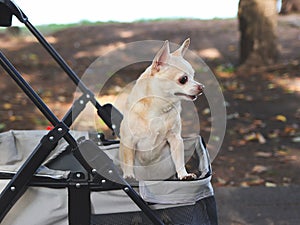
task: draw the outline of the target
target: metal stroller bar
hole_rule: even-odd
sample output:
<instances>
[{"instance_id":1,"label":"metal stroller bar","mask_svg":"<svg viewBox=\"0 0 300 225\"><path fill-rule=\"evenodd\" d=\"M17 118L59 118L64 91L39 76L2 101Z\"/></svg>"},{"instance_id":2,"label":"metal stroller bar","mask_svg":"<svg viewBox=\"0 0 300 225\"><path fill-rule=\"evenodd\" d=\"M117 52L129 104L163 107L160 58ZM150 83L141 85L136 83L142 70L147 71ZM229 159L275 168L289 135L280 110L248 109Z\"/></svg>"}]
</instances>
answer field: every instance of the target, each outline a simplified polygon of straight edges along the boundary
<instances>
[{"instance_id":1,"label":"metal stroller bar","mask_svg":"<svg viewBox=\"0 0 300 225\"><path fill-rule=\"evenodd\" d=\"M100 117L111 130L115 131L116 127L118 127L117 125L113 124L113 123L110 117L111 113L111 111L107 111L105 107L101 106L99 102L96 100L94 95L86 86L77 75L68 65L64 60L58 53L46 40L36 28L31 24L27 18L23 21L26 26L37 39L58 64L70 78L78 87L85 95L90 102L94 105L97 110L97 112ZM118 112L115 108L114 113ZM121 117L121 115L118 116Z\"/></svg>"},{"instance_id":2,"label":"metal stroller bar","mask_svg":"<svg viewBox=\"0 0 300 225\"><path fill-rule=\"evenodd\" d=\"M12 79L16 80L15 81L19 86L25 93L33 102L39 109L54 127L61 123L59 120L42 100L39 96L32 88L23 78L21 75L10 62L0 50L0 63L3 68L8 72ZM77 146L76 140L69 134L67 133L64 137L67 142L74 148ZM67 126L63 124L64 128L65 127Z\"/></svg>"},{"instance_id":3,"label":"metal stroller bar","mask_svg":"<svg viewBox=\"0 0 300 225\"><path fill-rule=\"evenodd\" d=\"M52 112L43 101L32 88L23 78L21 75L5 56L0 50L0 64L30 99L39 109L44 115L55 127L55 128L48 133L40 142L38 146L36 147L32 153L6 187L1 193L0 198L0 222L11 208L27 189L27 186L35 172L44 161L50 153L56 146L58 141L63 137L73 149L77 147L77 143L70 133L68 133L69 128L55 116Z\"/></svg>"},{"instance_id":4,"label":"metal stroller bar","mask_svg":"<svg viewBox=\"0 0 300 225\"><path fill-rule=\"evenodd\" d=\"M37 29L31 24L27 18L23 20L23 21L26 26L42 45L53 58L60 66L71 79L86 96L88 96L89 101L96 107L97 111L98 114L101 118L111 130L114 130L116 126L112 124L111 120L109 116L107 116L107 112L99 103L95 98L94 94L89 90L77 75L68 65L65 61L58 53L45 39Z\"/></svg>"},{"instance_id":5,"label":"metal stroller bar","mask_svg":"<svg viewBox=\"0 0 300 225\"><path fill-rule=\"evenodd\" d=\"M114 124L113 123L111 117L110 119L111 111L107 111L105 107L101 106L99 102L95 99L95 94L90 91L80 79L77 75L68 65L65 61L52 46L46 40L36 28L30 23L28 19L27 19L23 21L26 26L36 38L44 47L47 51L52 57L59 65L71 79L85 95L88 100L96 107L97 111L98 114L105 123L111 130L115 132L118 125ZM114 113L115 117L118 111L114 108ZM120 113L118 116L121 117ZM119 121L118 119L114 121Z\"/></svg>"},{"instance_id":6,"label":"metal stroller bar","mask_svg":"<svg viewBox=\"0 0 300 225\"><path fill-rule=\"evenodd\" d=\"M57 143L63 136L68 134L68 129L58 122L58 125L45 136L44 137L15 175L13 177L3 190L0 195L0 223L8 212L12 207L24 193L28 187L31 179L36 171L55 147Z\"/></svg>"},{"instance_id":7,"label":"metal stroller bar","mask_svg":"<svg viewBox=\"0 0 300 225\"><path fill-rule=\"evenodd\" d=\"M10 62L0 50L0 61L1 65L9 74L15 81L19 86L25 93L34 103L51 123L52 125L56 126L59 122L58 118L56 118L56 117L47 106L41 99L28 84Z\"/></svg>"},{"instance_id":8,"label":"metal stroller bar","mask_svg":"<svg viewBox=\"0 0 300 225\"><path fill-rule=\"evenodd\" d=\"M57 52L45 39L37 29L30 23L28 19L24 20L24 22L26 26L37 39L47 51L55 60L66 73L71 79L78 87L83 93L88 94L90 95L92 103L96 104L95 103L95 99L93 94L85 85L75 73L67 64L64 60Z\"/></svg>"}]
</instances>

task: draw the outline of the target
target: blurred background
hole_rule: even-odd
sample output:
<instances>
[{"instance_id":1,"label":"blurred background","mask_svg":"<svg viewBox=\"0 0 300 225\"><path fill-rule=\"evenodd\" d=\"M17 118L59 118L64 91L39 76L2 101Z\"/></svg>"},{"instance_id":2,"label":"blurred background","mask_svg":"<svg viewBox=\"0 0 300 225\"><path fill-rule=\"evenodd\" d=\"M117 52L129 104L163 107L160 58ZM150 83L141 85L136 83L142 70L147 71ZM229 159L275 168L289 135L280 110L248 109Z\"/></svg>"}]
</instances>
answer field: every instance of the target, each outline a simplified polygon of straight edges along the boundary
<instances>
[{"instance_id":1,"label":"blurred background","mask_svg":"<svg viewBox=\"0 0 300 225\"><path fill-rule=\"evenodd\" d=\"M215 186L233 186L237 187L262 186L270 187L299 185L300 149L300 130L299 126L300 114L300 76L299 72L300 48L300 0L275 1L244 0L176 1L105 1L88 0L84 1L55 0L51 1L16 0L17 4L57 50L80 77L97 57L131 42L145 40L167 40L179 44L188 37L192 38L190 49L203 59L213 72L220 84L225 98L227 111L227 130L221 150L213 163L214 173L213 182ZM48 105L59 117L63 116L73 102L75 87L23 26L14 19L13 26L8 28L0 28L0 48L12 61ZM13 129L46 129L50 124L38 111L6 74L4 70L0 68L0 131L4 132ZM123 75L112 81L111 86L106 89L100 101L110 102L117 88L125 85L128 78L136 78L146 65L139 65L124 69ZM201 121L201 133L207 140L211 131L211 119L210 110L204 97L196 102ZM100 130L106 132L103 126Z\"/></svg>"},{"instance_id":2,"label":"blurred background","mask_svg":"<svg viewBox=\"0 0 300 225\"><path fill-rule=\"evenodd\" d=\"M296 205L298 189L293 189L300 184L300 63L300 0L228 0L142 1L106 1L88 0L84 1L56 0L49 1L15 0L28 17L30 22L37 27L77 74L81 77L98 57L137 41L152 40L168 40L173 43L179 44L187 38L191 38L190 50L202 59L209 67L219 83L224 96L227 113L227 124L226 133L219 153L213 162L213 184L217 191L220 210L220 217L227 218L223 224L300 224ZM73 102L76 90L75 86L24 27L14 18L12 27L0 28L0 48L58 117L62 118ZM9 77L4 70L0 67L0 131L32 129L34 130L51 128L50 124ZM128 66L117 72L98 96L101 104L113 101L118 92L141 73L148 64L142 63ZM211 138L217 142L223 139L219 135L211 136L213 119L206 97L202 96L195 103L200 122L200 134L207 140ZM98 131L111 135L100 120L97 126ZM252 208L239 207L239 203L248 201ZM84 121L83 126L89 127L89 121ZM260 222L253 222L256 217ZM265 196L267 201L262 203ZM245 191L244 187L251 187ZM231 198L236 201L230 203Z\"/></svg>"}]
</instances>

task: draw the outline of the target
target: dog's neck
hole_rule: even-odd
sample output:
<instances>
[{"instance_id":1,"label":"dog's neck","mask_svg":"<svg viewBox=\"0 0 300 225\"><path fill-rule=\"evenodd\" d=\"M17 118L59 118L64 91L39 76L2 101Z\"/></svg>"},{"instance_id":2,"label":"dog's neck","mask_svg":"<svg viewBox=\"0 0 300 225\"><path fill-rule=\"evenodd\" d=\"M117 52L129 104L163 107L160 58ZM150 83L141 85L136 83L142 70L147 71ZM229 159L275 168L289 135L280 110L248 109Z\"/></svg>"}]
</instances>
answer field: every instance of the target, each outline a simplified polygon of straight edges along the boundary
<instances>
[{"instance_id":1,"label":"dog's neck","mask_svg":"<svg viewBox=\"0 0 300 225\"><path fill-rule=\"evenodd\" d=\"M170 103L166 105L166 106L161 109L161 112L164 114L168 113L173 110L175 109L176 111L180 112L181 110L180 102L176 102L174 103Z\"/></svg>"},{"instance_id":2,"label":"dog's neck","mask_svg":"<svg viewBox=\"0 0 300 225\"><path fill-rule=\"evenodd\" d=\"M167 113L171 111L173 108L174 110L174 105L172 104L170 104L168 105L162 109L163 114L164 113Z\"/></svg>"}]
</instances>

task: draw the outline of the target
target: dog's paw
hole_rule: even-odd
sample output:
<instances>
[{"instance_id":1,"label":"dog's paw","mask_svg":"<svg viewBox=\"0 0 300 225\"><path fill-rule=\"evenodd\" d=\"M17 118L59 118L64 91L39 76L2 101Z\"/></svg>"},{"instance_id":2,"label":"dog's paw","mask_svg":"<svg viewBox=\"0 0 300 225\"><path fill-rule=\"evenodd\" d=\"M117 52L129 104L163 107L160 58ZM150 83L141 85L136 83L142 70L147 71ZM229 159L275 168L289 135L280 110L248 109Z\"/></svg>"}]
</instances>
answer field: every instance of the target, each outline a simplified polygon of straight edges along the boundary
<instances>
[{"instance_id":1,"label":"dog's paw","mask_svg":"<svg viewBox=\"0 0 300 225\"><path fill-rule=\"evenodd\" d=\"M135 177L135 176L131 174L132 175L123 175L124 180L129 184L132 185L136 185L137 181L138 182Z\"/></svg>"},{"instance_id":2,"label":"dog's paw","mask_svg":"<svg viewBox=\"0 0 300 225\"><path fill-rule=\"evenodd\" d=\"M134 171L130 168L123 168L123 177L125 180L128 179L135 179Z\"/></svg>"},{"instance_id":3,"label":"dog's paw","mask_svg":"<svg viewBox=\"0 0 300 225\"><path fill-rule=\"evenodd\" d=\"M131 174L125 174L124 172L123 177L125 179L130 178L128 179L132 178L135 178L134 174L129 173Z\"/></svg>"},{"instance_id":4,"label":"dog's paw","mask_svg":"<svg viewBox=\"0 0 300 225\"><path fill-rule=\"evenodd\" d=\"M196 174L192 173L190 173L184 176L179 178L179 179L184 181L195 180L197 178Z\"/></svg>"}]
</instances>

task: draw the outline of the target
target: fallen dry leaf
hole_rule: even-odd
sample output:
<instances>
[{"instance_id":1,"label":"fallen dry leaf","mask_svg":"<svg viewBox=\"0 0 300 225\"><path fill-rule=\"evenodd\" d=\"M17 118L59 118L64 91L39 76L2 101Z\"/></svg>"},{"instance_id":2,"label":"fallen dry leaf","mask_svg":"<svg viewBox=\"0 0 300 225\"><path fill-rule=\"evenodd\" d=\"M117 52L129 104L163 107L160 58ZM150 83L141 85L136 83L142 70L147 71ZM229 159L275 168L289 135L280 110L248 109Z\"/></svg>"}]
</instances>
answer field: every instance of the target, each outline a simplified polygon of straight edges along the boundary
<instances>
[{"instance_id":1,"label":"fallen dry leaf","mask_svg":"<svg viewBox=\"0 0 300 225\"><path fill-rule=\"evenodd\" d=\"M248 182L244 181L240 183L240 186L243 187L249 187L250 186Z\"/></svg>"},{"instance_id":2,"label":"fallen dry leaf","mask_svg":"<svg viewBox=\"0 0 300 225\"><path fill-rule=\"evenodd\" d=\"M283 131L285 135L287 135L291 136L295 135L297 130L297 126L295 125L291 125L293 126L285 126L284 131Z\"/></svg>"},{"instance_id":3,"label":"fallen dry leaf","mask_svg":"<svg viewBox=\"0 0 300 225\"><path fill-rule=\"evenodd\" d=\"M257 133L253 132L254 133L251 133L247 135L244 136L244 140L247 141L257 141L261 144L265 144L266 143L266 139L265 138L261 133Z\"/></svg>"},{"instance_id":4,"label":"fallen dry leaf","mask_svg":"<svg viewBox=\"0 0 300 225\"><path fill-rule=\"evenodd\" d=\"M240 116L238 112L236 112L232 114L228 114L227 116L227 120L229 120L239 118L239 116Z\"/></svg>"},{"instance_id":5,"label":"fallen dry leaf","mask_svg":"<svg viewBox=\"0 0 300 225\"><path fill-rule=\"evenodd\" d=\"M271 182L266 182L265 185L267 187L276 187L277 185L275 183Z\"/></svg>"},{"instance_id":6,"label":"fallen dry leaf","mask_svg":"<svg viewBox=\"0 0 300 225\"><path fill-rule=\"evenodd\" d=\"M282 115L277 115L275 118L277 121L286 122L287 120L286 116Z\"/></svg>"},{"instance_id":7,"label":"fallen dry leaf","mask_svg":"<svg viewBox=\"0 0 300 225\"><path fill-rule=\"evenodd\" d=\"M3 106L4 109L7 110L11 109L12 108L12 104L8 103L4 103Z\"/></svg>"},{"instance_id":8,"label":"fallen dry leaf","mask_svg":"<svg viewBox=\"0 0 300 225\"><path fill-rule=\"evenodd\" d=\"M252 141L256 140L256 134L255 133L252 133L245 135L244 138L245 141Z\"/></svg>"},{"instance_id":9,"label":"fallen dry leaf","mask_svg":"<svg viewBox=\"0 0 300 225\"><path fill-rule=\"evenodd\" d=\"M253 97L249 95L246 95L242 93L238 93L240 94L234 94L233 97L235 99L244 100L249 101L253 101Z\"/></svg>"},{"instance_id":10,"label":"fallen dry leaf","mask_svg":"<svg viewBox=\"0 0 300 225\"><path fill-rule=\"evenodd\" d=\"M247 141L243 140L238 140L237 143L238 146L243 146L247 144Z\"/></svg>"},{"instance_id":11,"label":"fallen dry leaf","mask_svg":"<svg viewBox=\"0 0 300 225\"><path fill-rule=\"evenodd\" d=\"M268 138L274 139L279 137L280 131L281 130L277 129L272 131L268 134Z\"/></svg>"},{"instance_id":12,"label":"fallen dry leaf","mask_svg":"<svg viewBox=\"0 0 300 225\"><path fill-rule=\"evenodd\" d=\"M225 179L218 177L216 179L216 184L218 185L222 185L220 186L226 185L227 181Z\"/></svg>"},{"instance_id":13,"label":"fallen dry leaf","mask_svg":"<svg viewBox=\"0 0 300 225\"><path fill-rule=\"evenodd\" d=\"M17 117L15 115L11 115L9 118L9 122L10 120L11 122L16 121Z\"/></svg>"},{"instance_id":14,"label":"fallen dry leaf","mask_svg":"<svg viewBox=\"0 0 300 225\"><path fill-rule=\"evenodd\" d=\"M238 132L241 134L245 134L250 132L251 131L252 131L257 127L253 124L249 125L251 126L243 127L239 128Z\"/></svg>"},{"instance_id":15,"label":"fallen dry leaf","mask_svg":"<svg viewBox=\"0 0 300 225\"><path fill-rule=\"evenodd\" d=\"M261 144L265 144L266 143L266 139L264 137L261 133L256 133L256 137L259 143Z\"/></svg>"},{"instance_id":16,"label":"fallen dry leaf","mask_svg":"<svg viewBox=\"0 0 300 225\"><path fill-rule=\"evenodd\" d=\"M248 133L255 130L255 129L264 127L267 125L261 121L263 120L255 120L252 122L253 123L247 126L241 127L238 129L238 131L241 135L242 134Z\"/></svg>"},{"instance_id":17,"label":"fallen dry leaf","mask_svg":"<svg viewBox=\"0 0 300 225\"><path fill-rule=\"evenodd\" d=\"M255 125L260 127L264 127L267 125L261 120L257 119L255 120L254 120L253 124L255 124Z\"/></svg>"},{"instance_id":18,"label":"fallen dry leaf","mask_svg":"<svg viewBox=\"0 0 300 225\"><path fill-rule=\"evenodd\" d=\"M288 154L288 152L284 150L278 150L277 152L276 150L275 156L287 156Z\"/></svg>"},{"instance_id":19,"label":"fallen dry leaf","mask_svg":"<svg viewBox=\"0 0 300 225\"><path fill-rule=\"evenodd\" d=\"M252 169L252 173L262 173L268 170L269 169L265 166L259 165L255 165Z\"/></svg>"},{"instance_id":20,"label":"fallen dry leaf","mask_svg":"<svg viewBox=\"0 0 300 225\"><path fill-rule=\"evenodd\" d=\"M297 161L298 159L299 158L295 155L289 155L291 156L287 156L284 158L288 161Z\"/></svg>"},{"instance_id":21,"label":"fallen dry leaf","mask_svg":"<svg viewBox=\"0 0 300 225\"><path fill-rule=\"evenodd\" d=\"M246 186L246 185L251 186L264 184L265 180L260 177L256 175L249 175L246 179L246 180L241 183Z\"/></svg>"},{"instance_id":22,"label":"fallen dry leaf","mask_svg":"<svg viewBox=\"0 0 300 225\"><path fill-rule=\"evenodd\" d=\"M255 156L264 158L268 158L272 156L272 153L270 152L257 152L256 151Z\"/></svg>"}]
</instances>

